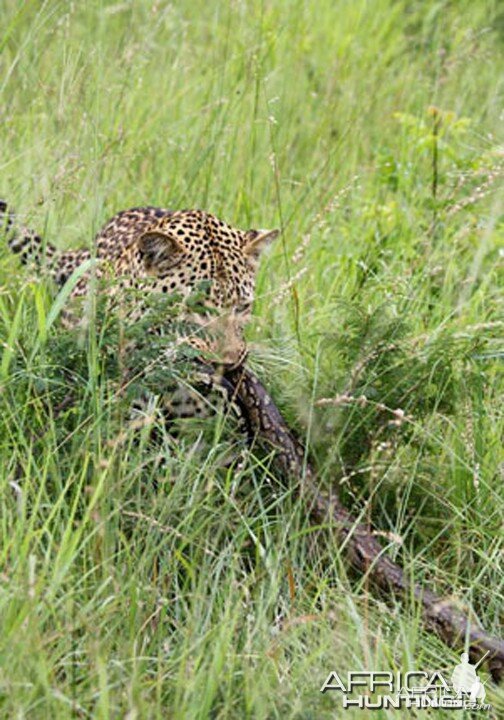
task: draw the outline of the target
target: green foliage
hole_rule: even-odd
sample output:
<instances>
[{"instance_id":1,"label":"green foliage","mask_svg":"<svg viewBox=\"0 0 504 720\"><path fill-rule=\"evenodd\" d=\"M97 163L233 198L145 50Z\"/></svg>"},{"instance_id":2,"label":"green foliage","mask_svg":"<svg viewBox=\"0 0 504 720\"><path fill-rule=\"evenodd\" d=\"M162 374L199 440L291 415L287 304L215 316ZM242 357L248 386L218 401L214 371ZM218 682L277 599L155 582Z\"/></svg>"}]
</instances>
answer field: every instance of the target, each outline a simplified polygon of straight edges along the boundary
<instances>
[{"instance_id":1,"label":"green foliage","mask_svg":"<svg viewBox=\"0 0 504 720\"><path fill-rule=\"evenodd\" d=\"M3 69L0 196L19 212L19 220L62 248L91 244L94 232L116 211L132 206L202 207L241 227L280 227L284 233L261 263L253 321L248 329L251 362L314 457L324 488L336 483L349 508L368 519L406 570L455 602L473 607L485 628L498 634L502 599L503 276L502 13L494 0L335 2L131 2L41 3L4 0L0 36ZM338 701L318 691L329 671L452 668L457 656L420 629L415 601L387 609L367 593L366 583L349 582L332 530L310 526L302 500L274 474L264 453L247 451L225 414L169 432L152 405L132 423L131 401L147 391L157 396L177 382L191 382L192 350L176 343L185 329L177 321L180 297L154 298L145 321L128 324L96 297L83 306L84 330L66 333L59 322L72 281L58 296L33 270L22 270L3 244L0 271L0 709L1 717L192 718L329 718L338 715ZM502 710L502 692L486 685L496 717ZM158 336L146 333L152 323L165 329ZM193 312L201 311L201 296L194 298Z\"/></svg>"}]
</instances>

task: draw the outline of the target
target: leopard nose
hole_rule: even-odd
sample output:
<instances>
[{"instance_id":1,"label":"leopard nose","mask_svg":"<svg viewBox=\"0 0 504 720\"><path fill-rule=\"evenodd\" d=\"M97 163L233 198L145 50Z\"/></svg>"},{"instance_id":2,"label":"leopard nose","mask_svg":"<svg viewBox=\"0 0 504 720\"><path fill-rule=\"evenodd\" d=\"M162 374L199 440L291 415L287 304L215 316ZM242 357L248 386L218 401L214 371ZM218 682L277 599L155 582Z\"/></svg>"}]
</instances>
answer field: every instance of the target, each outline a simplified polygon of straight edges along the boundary
<instances>
[{"instance_id":1,"label":"leopard nose","mask_svg":"<svg viewBox=\"0 0 504 720\"><path fill-rule=\"evenodd\" d=\"M248 350L244 342L240 346L235 348L230 352L225 353L222 359L223 364L227 368L231 370L236 368L243 364L246 360L248 354Z\"/></svg>"},{"instance_id":2,"label":"leopard nose","mask_svg":"<svg viewBox=\"0 0 504 720\"><path fill-rule=\"evenodd\" d=\"M219 362L226 366L231 368L239 366L245 360L247 353L246 345L240 323L232 316L225 318L220 318L214 329L212 341L212 347Z\"/></svg>"}]
</instances>

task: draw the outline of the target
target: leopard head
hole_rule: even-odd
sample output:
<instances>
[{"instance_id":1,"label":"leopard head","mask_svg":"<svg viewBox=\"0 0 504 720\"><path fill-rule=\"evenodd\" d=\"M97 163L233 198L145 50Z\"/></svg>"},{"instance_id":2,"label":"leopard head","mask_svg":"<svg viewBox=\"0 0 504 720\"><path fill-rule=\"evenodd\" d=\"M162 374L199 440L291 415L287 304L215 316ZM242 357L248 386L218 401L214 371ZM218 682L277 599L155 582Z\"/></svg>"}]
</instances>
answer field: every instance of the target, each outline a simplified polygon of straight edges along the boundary
<instances>
[{"instance_id":1,"label":"leopard head","mask_svg":"<svg viewBox=\"0 0 504 720\"><path fill-rule=\"evenodd\" d=\"M184 313L188 319L202 330L190 338L191 344L208 351L216 363L229 367L235 367L243 362L247 353L243 330L250 316L254 298L256 274L261 253L279 234L277 230L252 230L244 231L233 228L212 215L202 211L185 210L172 213L140 236L138 240L139 257L144 271L153 278L155 288L166 293L177 293L188 299L205 287L204 305L208 312L199 313L197 317L186 309Z\"/></svg>"}]
</instances>

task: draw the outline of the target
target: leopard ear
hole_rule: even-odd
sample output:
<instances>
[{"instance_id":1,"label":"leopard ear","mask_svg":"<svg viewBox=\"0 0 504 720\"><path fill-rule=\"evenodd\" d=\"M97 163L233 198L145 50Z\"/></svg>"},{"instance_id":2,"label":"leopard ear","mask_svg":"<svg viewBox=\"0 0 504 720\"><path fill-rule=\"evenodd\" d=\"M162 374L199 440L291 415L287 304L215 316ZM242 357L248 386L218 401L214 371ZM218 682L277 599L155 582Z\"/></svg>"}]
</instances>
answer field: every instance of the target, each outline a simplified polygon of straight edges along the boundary
<instances>
[{"instance_id":1,"label":"leopard ear","mask_svg":"<svg viewBox=\"0 0 504 720\"><path fill-rule=\"evenodd\" d=\"M139 238L138 245L143 261L147 270L162 273L175 266L181 262L186 251L183 247L172 235L166 234L160 231L155 230L146 232Z\"/></svg>"},{"instance_id":2,"label":"leopard ear","mask_svg":"<svg viewBox=\"0 0 504 720\"><path fill-rule=\"evenodd\" d=\"M245 254L256 260L258 259L262 251L272 242L277 238L280 232L279 230L265 230L248 230L245 234L244 250Z\"/></svg>"}]
</instances>

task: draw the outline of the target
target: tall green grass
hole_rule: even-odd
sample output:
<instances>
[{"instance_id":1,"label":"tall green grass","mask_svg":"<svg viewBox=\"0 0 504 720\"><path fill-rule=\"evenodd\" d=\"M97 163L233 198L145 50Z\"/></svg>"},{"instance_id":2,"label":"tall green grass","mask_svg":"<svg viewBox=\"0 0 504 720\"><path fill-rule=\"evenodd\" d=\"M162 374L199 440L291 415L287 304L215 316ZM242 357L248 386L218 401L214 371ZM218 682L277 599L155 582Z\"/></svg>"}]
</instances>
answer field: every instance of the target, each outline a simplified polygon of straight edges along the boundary
<instances>
[{"instance_id":1,"label":"tall green grass","mask_svg":"<svg viewBox=\"0 0 504 720\"><path fill-rule=\"evenodd\" d=\"M500 634L502 615L502 563L503 153L502 138L504 14L498 2L384 0L241 2L2 2L0 194L17 210L19 219L62 248L89 244L102 223L118 210L141 204L206 208L241 228L279 226L283 235L261 264L253 321L248 330L252 364L310 450L326 488L336 481L348 507L370 521L406 571L479 619L489 631ZM103 366L112 341L105 333L71 340L57 326L62 303L34 270L22 271L3 243L0 264L0 716L7 718L327 718L340 716L339 701L318 691L330 670L453 669L458 657L422 629L414 600L390 608L369 594L366 581L349 575L331 528L312 526L294 488L284 486L260 451L246 452L238 433L222 416L170 436L152 411L159 438L152 444L150 418L133 429L116 383ZM496 718L504 706L502 691L488 684L487 697ZM400 711L375 712L375 718L400 717Z\"/></svg>"}]
</instances>

